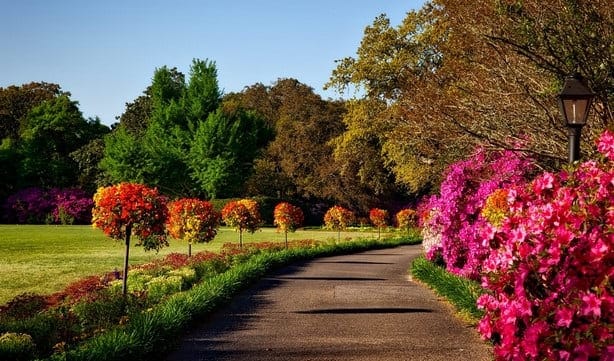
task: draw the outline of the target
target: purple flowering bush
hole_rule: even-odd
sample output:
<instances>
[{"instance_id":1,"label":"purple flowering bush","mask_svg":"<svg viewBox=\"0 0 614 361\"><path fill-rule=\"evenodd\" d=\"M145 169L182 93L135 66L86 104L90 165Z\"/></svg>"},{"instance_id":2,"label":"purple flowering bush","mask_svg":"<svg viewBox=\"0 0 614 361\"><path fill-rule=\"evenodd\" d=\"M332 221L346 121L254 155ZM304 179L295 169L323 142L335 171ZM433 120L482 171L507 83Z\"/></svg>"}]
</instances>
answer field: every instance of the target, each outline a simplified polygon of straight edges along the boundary
<instances>
[{"instance_id":1,"label":"purple flowering bush","mask_svg":"<svg viewBox=\"0 0 614 361\"><path fill-rule=\"evenodd\" d=\"M485 314L478 327L483 337L494 342L496 359L504 360L614 360L614 132L607 131L598 139L597 148L603 155L602 159L586 161L570 171L562 171L558 174L544 173L527 185L512 185L505 190L505 215L498 225L489 225L482 235L484 243L490 245L483 269L482 285L488 292L477 300Z\"/></svg>"},{"instance_id":2,"label":"purple flowering bush","mask_svg":"<svg viewBox=\"0 0 614 361\"><path fill-rule=\"evenodd\" d=\"M91 212L93 205L93 200L87 193L82 190L74 188L68 188L64 189L54 188L49 190L33 187L23 189L8 197L3 208L5 221L10 223L29 224L41 224L45 223L68 224L87 224L91 223Z\"/></svg>"},{"instance_id":3,"label":"purple flowering bush","mask_svg":"<svg viewBox=\"0 0 614 361\"><path fill-rule=\"evenodd\" d=\"M479 279L482 264L489 252L488 244L483 244L480 231L487 227L487 221L480 213L488 196L497 189L511 185L524 183L535 169L534 161L524 154L510 151L487 151L480 147L469 158L450 165L446 171L445 178L441 185L439 194L431 197L419 206L423 234L428 238L427 258L431 260L442 259L449 272L476 280Z\"/></svg>"}]
</instances>

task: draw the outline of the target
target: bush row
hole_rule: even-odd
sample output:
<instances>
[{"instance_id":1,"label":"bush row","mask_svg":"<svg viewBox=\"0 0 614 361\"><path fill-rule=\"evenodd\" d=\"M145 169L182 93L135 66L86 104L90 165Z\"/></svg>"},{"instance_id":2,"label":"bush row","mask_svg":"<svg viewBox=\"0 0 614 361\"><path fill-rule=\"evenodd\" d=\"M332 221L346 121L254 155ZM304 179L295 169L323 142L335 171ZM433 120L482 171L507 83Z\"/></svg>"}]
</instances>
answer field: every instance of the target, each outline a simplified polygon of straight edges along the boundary
<instances>
[{"instance_id":1,"label":"bush row","mask_svg":"<svg viewBox=\"0 0 614 361\"><path fill-rule=\"evenodd\" d=\"M575 164L557 173L541 173L529 181L524 163L518 156L484 157L452 165L442 186L440 194L421 207L422 222L428 259L444 264L450 272L480 281L486 291L476 302L485 313L477 328L483 337L492 341L495 346L495 355L498 360L614 360L614 289L611 279L614 271L614 132L605 131L596 142L602 158ZM500 162L510 159L506 167Z\"/></svg>"}]
</instances>

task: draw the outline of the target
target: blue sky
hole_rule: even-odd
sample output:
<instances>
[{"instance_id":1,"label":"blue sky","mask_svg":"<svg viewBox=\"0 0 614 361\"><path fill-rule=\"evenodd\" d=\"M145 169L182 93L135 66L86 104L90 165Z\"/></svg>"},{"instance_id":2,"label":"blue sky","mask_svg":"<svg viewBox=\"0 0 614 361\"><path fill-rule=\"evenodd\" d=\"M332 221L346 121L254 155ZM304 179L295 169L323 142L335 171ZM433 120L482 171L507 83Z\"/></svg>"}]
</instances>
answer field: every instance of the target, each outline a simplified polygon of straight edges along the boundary
<instances>
[{"instance_id":1,"label":"blue sky","mask_svg":"<svg viewBox=\"0 0 614 361\"><path fill-rule=\"evenodd\" d=\"M238 91L257 82L270 85L279 78L294 78L312 87L324 97L340 97L337 93L321 90L335 67L335 59L355 55L365 28L381 13L386 13L396 27L408 11L422 7L424 0L370 0L313 0L305 1L261 0L200 1L194 0L161 1L153 0L64 0L17 0L5 1L0 12L0 87L42 81L61 84L63 90L71 92L86 117L99 116L104 124L110 124L124 111L126 102L133 101L150 83L155 69L162 66L176 67L187 75L192 58L209 59L216 62L220 87L226 92Z\"/></svg>"}]
</instances>

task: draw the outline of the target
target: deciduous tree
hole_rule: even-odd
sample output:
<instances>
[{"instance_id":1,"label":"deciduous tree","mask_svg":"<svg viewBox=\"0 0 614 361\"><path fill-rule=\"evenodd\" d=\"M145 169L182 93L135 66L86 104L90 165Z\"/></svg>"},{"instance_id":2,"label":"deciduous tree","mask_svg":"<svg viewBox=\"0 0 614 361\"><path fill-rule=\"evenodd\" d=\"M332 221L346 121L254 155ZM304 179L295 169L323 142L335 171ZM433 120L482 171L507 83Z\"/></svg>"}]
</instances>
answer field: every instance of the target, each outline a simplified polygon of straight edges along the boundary
<instances>
[{"instance_id":1,"label":"deciduous tree","mask_svg":"<svg viewBox=\"0 0 614 361\"><path fill-rule=\"evenodd\" d=\"M33 82L19 86L12 85L5 88L0 88L0 140L8 137L14 140L18 139L24 125L25 118L29 111L47 101L61 95L71 96L69 92L63 92L58 84L39 82Z\"/></svg>"},{"instance_id":2,"label":"deciduous tree","mask_svg":"<svg viewBox=\"0 0 614 361\"><path fill-rule=\"evenodd\" d=\"M209 202L197 199L189 198L183 198L168 203L169 216L166 222L166 226L169 233L172 237L188 241L188 256L192 255L192 242L200 243L212 241L217 233L217 229L219 226L221 216L213 207Z\"/></svg>"},{"instance_id":3,"label":"deciduous tree","mask_svg":"<svg viewBox=\"0 0 614 361\"><path fill-rule=\"evenodd\" d=\"M324 216L325 229L337 230L338 234L338 240L340 240L340 232L346 229L349 225L355 221L355 216L353 212L341 206L336 205L328 209Z\"/></svg>"},{"instance_id":4,"label":"deciduous tree","mask_svg":"<svg viewBox=\"0 0 614 361\"><path fill-rule=\"evenodd\" d=\"M378 230L378 240L381 235L381 228L387 227L389 215L387 210L376 208L372 208L369 212L369 218L371 222Z\"/></svg>"},{"instance_id":5,"label":"deciduous tree","mask_svg":"<svg viewBox=\"0 0 614 361\"><path fill-rule=\"evenodd\" d=\"M222 218L225 224L236 229L239 233L240 246L242 249L242 234L244 230L253 233L260 228L261 218L257 202L250 199L242 199L238 201L232 201L226 204L221 211Z\"/></svg>"},{"instance_id":6,"label":"deciduous tree","mask_svg":"<svg viewBox=\"0 0 614 361\"><path fill-rule=\"evenodd\" d=\"M121 183L117 185L100 188L94 196L94 207L92 211L92 222L93 226L100 229L107 235L115 239L124 241L126 246L123 276L123 295L127 295L127 287L129 252L130 242L132 233L140 239L138 245L143 245L145 250L158 250L164 246L168 246L165 230L165 223L168 212L165 198L160 196L157 189L134 183Z\"/></svg>"},{"instance_id":7,"label":"deciduous tree","mask_svg":"<svg viewBox=\"0 0 614 361\"><path fill-rule=\"evenodd\" d=\"M20 173L23 185L50 187L55 186L71 186L77 183L78 171L77 164L70 158L70 154L84 146L94 139L99 138L110 130L101 124L99 119L93 119L85 120L77 106L77 103L71 100L65 95L60 96L45 102L31 110L25 119L25 127L21 136L19 147L22 157L20 168Z\"/></svg>"},{"instance_id":8,"label":"deciduous tree","mask_svg":"<svg viewBox=\"0 0 614 361\"><path fill-rule=\"evenodd\" d=\"M387 17L381 15L366 29L356 57L341 59L332 75L329 85L344 91L349 88L358 88L361 101L386 104L369 117L357 117L350 111L345 119L349 131L337 146L337 152L344 151L344 145L360 140L368 130L376 129L384 163L394 172L396 179L416 193L437 183L445 165L459 159L477 143L488 143L491 147L528 151L538 158L543 167L555 167L565 160L567 135L556 105L556 98L563 76L575 70L575 64L583 64L579 69L598 94L595 109L600 121L591 120L586 133L589 138L612 119L609 103L612 97L611 75L613 67L610 54L612 47L612 8L603 1L527 1L523 2L459 1L438 0L426 4L422 9L408 13L400 25L393 27Z\"/></svg>"},{"instance_id":9,"label":"deciduous tree","mask_svg":"<svg viewBox=\"0 0 614 361\"><path fill-rule=\"evenodd\" d=\"M288 232L293 232L303 223L304 217L302 210L298 207L291 204L287 202L280 202L274 209L274 223L277 227L278 231L283 231L285 235L285 245L288 249L288 240L287 236Z\"/></svg>"}]
</instances>

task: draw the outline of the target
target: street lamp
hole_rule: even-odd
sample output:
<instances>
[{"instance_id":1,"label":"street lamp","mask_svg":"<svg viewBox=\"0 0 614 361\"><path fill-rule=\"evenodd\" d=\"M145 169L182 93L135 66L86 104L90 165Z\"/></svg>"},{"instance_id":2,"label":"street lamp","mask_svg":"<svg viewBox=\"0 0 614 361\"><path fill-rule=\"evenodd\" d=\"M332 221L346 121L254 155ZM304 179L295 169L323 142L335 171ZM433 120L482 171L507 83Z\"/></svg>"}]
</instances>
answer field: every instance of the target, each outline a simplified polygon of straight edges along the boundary
<instances>
[{"instance_id":1,"label":"street lamp","mask_svg":"<svg viewBox=\"0 0 614 361\"><path fill-rule=\"evenodd\" d=\"M577 73L566 78L561 92L559 95L559 107L569 129L568 135L569 137L569 162L572 163L580 158L580 144L581 128L585 125L592 101L594 97L594 93L589 89L580 75Z\"/></svg>"}]
</instances>

